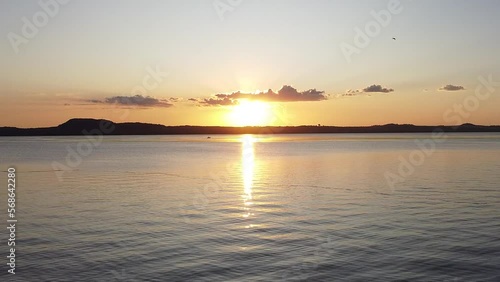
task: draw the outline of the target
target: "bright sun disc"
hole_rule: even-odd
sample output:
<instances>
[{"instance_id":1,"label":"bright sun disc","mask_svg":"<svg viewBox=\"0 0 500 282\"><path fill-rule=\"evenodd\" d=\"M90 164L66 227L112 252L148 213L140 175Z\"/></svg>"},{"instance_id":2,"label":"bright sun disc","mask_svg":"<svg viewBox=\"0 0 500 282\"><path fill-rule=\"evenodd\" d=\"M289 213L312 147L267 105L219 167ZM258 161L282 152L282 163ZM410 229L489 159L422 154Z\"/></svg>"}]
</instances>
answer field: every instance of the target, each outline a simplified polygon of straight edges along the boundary
<instances>
[{"instance_id":1,"label":"bright sun disc","mask_svg":"<svg viewBox=\"0 0 500 282\"><path fill-rule=\"evenodd\" d=\"M272 111L271 106L267 103L257 101L253 101L241 100L238 105L234 106L230 114L229 115L230 123L237 126L260 126L267 125L270 121Z\"/></svg>"}]
</instances>

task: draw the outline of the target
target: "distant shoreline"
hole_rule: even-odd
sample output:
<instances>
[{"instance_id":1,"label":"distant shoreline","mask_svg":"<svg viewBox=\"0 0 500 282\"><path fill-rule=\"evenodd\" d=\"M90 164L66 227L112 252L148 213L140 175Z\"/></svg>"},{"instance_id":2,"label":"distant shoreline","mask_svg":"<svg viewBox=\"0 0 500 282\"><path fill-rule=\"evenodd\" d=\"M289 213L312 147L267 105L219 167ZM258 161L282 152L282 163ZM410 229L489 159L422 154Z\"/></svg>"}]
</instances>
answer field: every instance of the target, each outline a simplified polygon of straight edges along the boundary
<instances>
[{"instance_id":1,"label":"distant shoreline","mask_svg":"<svg viewBox=\"0 0 500 282\"><path fill-rule=\"evenodd\" d=\"M290 126L257 126L239 127L217 126L167 126L158 124L138 123L115 123L109 120L97 119L72 119L62 124L54 127L34 128L0 127L0 136L71 136L94 135L210 135L233 134L305 134L338 133L419 133L446 132L500 132L500 125L488 126L469 124L465 124L454 126L420 126L408 124L393 124L366 126L332 126L312 125Z\"/></svg>"}]
</instances>

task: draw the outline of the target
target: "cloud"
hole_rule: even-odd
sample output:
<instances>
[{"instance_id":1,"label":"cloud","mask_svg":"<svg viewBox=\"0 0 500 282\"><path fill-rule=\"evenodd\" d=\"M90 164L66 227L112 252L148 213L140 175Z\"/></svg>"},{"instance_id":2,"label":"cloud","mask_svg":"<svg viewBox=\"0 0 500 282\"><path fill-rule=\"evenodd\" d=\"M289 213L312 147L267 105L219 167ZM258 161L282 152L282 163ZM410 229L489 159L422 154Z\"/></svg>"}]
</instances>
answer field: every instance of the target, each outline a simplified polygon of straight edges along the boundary
<instances>
[{"instance_id":1,"label":"cloud","mask_svg":"<svg viewBox=\"0 0 500 282\"><path fill-rule=\"evenodd\" d=\"M218 105L225 106L237 104L239 99L244 99L256 101L277 102L287 102L310 101L318 101L327 100L327 95L325 95L324 91L319 91L315 89L300 92L291 86L284 85L277 93L270 89L266 92L261 92L254 94L250 93L234 92L230 94L217 94L212 98L200 100L197 100L200 104L208 106L214 106ZM188 100L193 101L193 98Z\"/></svg>"},{"instance_id":2,"label":"cloud","mask_svg":"<svg viewBox=\"0 0 500 282\"><path fill-rule=\"evenodd\" d=\"M457 91L464 90L466 89L462 86L452 85L448 84L450 85L447 85L438 89L438 90L443 91Z\"/></svg>"},{"instance_id":3,"label":"cloud","mask_svg":"<svg viewBox=\"0 0 500 282\"><path fill-rule=\"evenodd\" d=\"M394 89L390 88L386 88L379 85L374 84L363 89L359 89L351 90L353 89L348 90L343 94L340 96L355 96L360 95L366 93L387 93L394 92Z\"/></svg>"},{"instance_id":4,"label":"cloud","mask_svg":"<svg viewBox=\"0 0 500 282\"><path fill-rule=\"evenodd\" d=\"M212 98L200 100L198 101L201 105L206 106L226 106L237 105L238 103L238 101L230 98L225 97L223 98Z\"/></svg>"},{"instance_id":5,"label":"cloud","mask_svg":"<svg viewBox=\"0 0 500 282\"><path fill-rule=\"evenodd\" d=\"M369 86L364 89L363 88L363 92L368 93L387 93L395 91L393 90L395 89L385 88L380 85L374 85L376 84Z\"/></svg>"},{"instance_id":6,"label":"cloud","mask_svg":"<svg viewBox=\"0 0 500 282\"><path fill-rule=\"evenodd\" d=\"M169 100L163 99L159 99L149 96L136 95L134 96L118 96L108 97L103 100L99 100L93 99L88 102L94 103L117 104L115 105L129 106L152 107L170 107L174 105L170 103L169 104Z\"/></svg>"},{"instance_id":7,"label":"cloud","mask_svg":"<svg viewBox=\"0 0 500 282\"><path fill-rule=\"evenodd\" d=\"M342 95L343 96L355 96L363 92L359 90L354 90L350 89L346 91L347 92Z\"/></svg>"}]
</instances>

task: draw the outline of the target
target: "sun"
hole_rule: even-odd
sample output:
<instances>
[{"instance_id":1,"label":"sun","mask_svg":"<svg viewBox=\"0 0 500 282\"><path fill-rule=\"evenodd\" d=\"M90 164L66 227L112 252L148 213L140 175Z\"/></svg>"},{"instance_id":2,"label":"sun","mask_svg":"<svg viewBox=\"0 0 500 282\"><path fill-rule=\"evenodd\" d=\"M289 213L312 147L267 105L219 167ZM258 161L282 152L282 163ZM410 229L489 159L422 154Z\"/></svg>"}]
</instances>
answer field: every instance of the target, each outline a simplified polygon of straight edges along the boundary
<instances>
[{"instance_id":1,"label":"sun","mask_svg":"<svg viewBox=\"0 0 500 282\"><path fill-rule=\"evenodd\" d=\"M234 106L228 116L229 121L232 125L239 126L262 126L267 125L271 122L272 114L272 108L269 103L257 101L240 100L238 105Z\"/></svg>"}]
</instances>

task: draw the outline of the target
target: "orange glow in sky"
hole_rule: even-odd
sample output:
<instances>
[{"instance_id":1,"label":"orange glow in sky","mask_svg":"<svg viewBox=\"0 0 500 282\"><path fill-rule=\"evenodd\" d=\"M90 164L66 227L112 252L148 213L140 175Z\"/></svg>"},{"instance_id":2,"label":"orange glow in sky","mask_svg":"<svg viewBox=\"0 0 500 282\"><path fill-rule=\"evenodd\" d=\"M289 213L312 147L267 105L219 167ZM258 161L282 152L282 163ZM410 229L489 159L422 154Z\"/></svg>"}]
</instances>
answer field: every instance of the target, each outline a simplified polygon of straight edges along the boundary
<instances>
[{"instance_id":1,"label":"orange glow in sky","mask_svg":"<svg viewBox=\"0 0 500 282\"><path fill-rule=\"evenodd\" d=\"M269 125L273 114L271 105L265 102L255 101L241 100L238 105L234 106L227 116L228 123L235 126L262 126Z\"/></svg>"}]
</instances>

